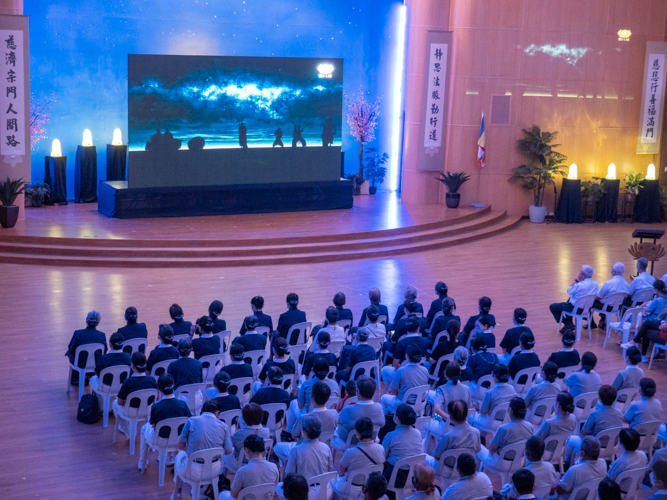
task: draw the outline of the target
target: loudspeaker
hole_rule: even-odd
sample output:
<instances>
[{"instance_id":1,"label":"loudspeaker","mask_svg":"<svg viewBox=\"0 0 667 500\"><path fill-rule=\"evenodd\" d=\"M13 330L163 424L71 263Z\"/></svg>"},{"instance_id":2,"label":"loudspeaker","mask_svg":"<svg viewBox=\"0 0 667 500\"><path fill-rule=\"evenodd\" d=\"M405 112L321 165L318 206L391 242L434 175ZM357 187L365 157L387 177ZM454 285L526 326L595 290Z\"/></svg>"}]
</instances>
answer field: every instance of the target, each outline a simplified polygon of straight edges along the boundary
<instances>
[{"instance_id":1,"label":"loudspeaker","mask_svg":"<svg viewBox=\"0 0 667 500\"><path fill-rule=\"evenodd\" d=\"M501 95L503 96L492 96L491 125L508 125L510 120L510 102L511 96Z\"/></svg>"}]
</instances>

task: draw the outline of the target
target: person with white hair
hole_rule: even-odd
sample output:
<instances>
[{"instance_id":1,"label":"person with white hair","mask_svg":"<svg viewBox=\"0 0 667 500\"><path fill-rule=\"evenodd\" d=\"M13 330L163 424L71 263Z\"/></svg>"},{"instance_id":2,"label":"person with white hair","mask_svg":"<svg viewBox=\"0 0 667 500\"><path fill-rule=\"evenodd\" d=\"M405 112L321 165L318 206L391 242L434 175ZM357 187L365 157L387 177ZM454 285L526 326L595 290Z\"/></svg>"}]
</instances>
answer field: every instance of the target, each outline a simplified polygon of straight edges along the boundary
<instances>
[{"instance_id":1,"label":"person with white hair","mask_svg":"<svg viewBox=\"0 0 667 500\"><path fill-rule=\"evenodd\" d=\"M630 287L623 277L623 275L625 268L624 264L620 262L617 262L612 266L611 273L612 278L604 283L600 288L592 308L603 310L603 303L613 295L616 294L629 294ZM600 313L600 321L598 327L603 330L606 326L606 316ZM596 328L594 321L591 325L592 328Z\"/></svg>"},{"instance_id":2,"label":"person with white hair","mask_svg":"<svg viewBox=\"0 0 667 500\"><path fill-rule=\"evenodd\" d=\"M592 279L594 272L593 266L583 265L577 277L567 291L569 298L567 302L558 303L554 303L549 306L551 312L557 322L560 321L561 312L572 312L574 309L574 304L581 298L585 296L598 294L598 283ZM563 326L560 332L563 333L569 330L574 330L574 326L571 315L563 317Z\"/></svg>"},{"instance_id":3,"label":"person with white hair","mask_svg":"<svg viewBox=\"0 0 667 500\"><path fill-rule=\"evenodd\" d=\"M655 279L651 274L647 272L648 263L648 259L642 257L637 260L636 269L638 274L632 281L629 287L628 298L627 296L623 304L628 307L632 306L632 302L637 300L638 294L652 289ZM637 305L641 305L644 301L637 301Z\"/></svg>"}]
</instances>

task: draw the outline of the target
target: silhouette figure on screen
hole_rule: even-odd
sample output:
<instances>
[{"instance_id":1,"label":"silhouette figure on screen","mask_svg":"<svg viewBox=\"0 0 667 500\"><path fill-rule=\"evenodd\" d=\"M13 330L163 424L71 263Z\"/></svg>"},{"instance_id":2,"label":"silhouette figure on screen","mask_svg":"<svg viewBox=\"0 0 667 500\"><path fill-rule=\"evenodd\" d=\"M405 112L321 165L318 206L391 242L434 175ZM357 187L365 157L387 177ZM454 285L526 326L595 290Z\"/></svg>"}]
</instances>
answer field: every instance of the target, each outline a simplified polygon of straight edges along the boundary
<instances>
[{"instance_id":1,"label":"silhouette figure on screen","mask_svg":"<svg viewBox=\"0 0 667 500\"><path fill-rule=\"evenodd\" d=\"M198 136L193 138L188 141L188 149L191 150L203 150L205 146L205 140L201 137Z\"/></svg>"},{"instance_id":2,"label":"silhouette figure on screen","mask_svg":"<svg viewBox=\"0 0 667 500\"><path fill-rule=\"evenodd\" d=\"M174 151L180 149L181 145L181 141L175 138L167 129L163 135L158 128L157 131L146 144L145 151L155 151L159 152L166 151Z\"/></svg>"},{"instance_id":3,"label":"silhouette figure on screen","mask_svg":"<svg viewBox=\"0 0 667 500\"><path fill-rule=\"evenodd\" d=\"M333 144L334 136L336 130L334 126L331 118L327 118L325 121L324 127L322 135L322 143L323 147L327 147Z\"/></svg>"},{"instance_id":4,"label":"silhouette figure on screen","mask_svg":"<svg viewBox=\"0 0 667 500\"><path fill-rule=\"evenodd\" d=\"M292 147L297 147L297 143L301 143L303 147L306 147L306 141L303 139L302 134L303 129L295 124L292 143Z\"/></svg>"},{"instance_id":5,"label":"silhouette figure on screen","mask_svg":"<svg viewBox=\"0 0 667 500\"><path fill-rule=\"evenodd\" d=\"M239 126L239 143L242 148L248 148L247 135L247 129L243 121L242 121L240 125Z\"/></svg>"},{"instance_id":6,"label":"silhouette figure on screen","mask_svg":"<svg viewBox=\"0 0 667 500\"><path fill-rule=\"evenodd\" d=\"M277 147L275 146L284 147L284 145L282 141L282 137L283 133L281 128L279 127L274 133L274 134L276 138L274 142L272 147Z\"/></svg>"}]
</instances>

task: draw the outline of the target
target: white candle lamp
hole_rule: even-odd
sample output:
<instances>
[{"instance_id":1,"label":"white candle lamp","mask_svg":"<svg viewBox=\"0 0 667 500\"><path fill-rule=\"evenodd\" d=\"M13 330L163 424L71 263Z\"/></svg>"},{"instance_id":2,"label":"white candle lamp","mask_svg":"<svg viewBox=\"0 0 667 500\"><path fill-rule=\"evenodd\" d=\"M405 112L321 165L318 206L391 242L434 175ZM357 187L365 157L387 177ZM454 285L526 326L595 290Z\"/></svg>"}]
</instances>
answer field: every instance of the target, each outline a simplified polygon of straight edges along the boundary
<instances>
[{"instance_id":1,"label":"white candle lamp","mask_svg":"<svg viewBox=\"0 0 667 500\"><path fill-rule=\"evenodd\" d=\"M83 133L82 146L87 147L93 146L92 138L92 134L90 130L89 129L85 129Z\"/></svg>"},{"instance_id":2,"label":"white candle lamp","mask_svg":"<svg viewBox=\"0 0 667 500\"><path fill-rule=\"evenodd\" d=\"M576 180L577 178L578 173L577 170L577 165L573 163L569 168L568 176L567 178L572 180Z\"/></svg>"},{"instance_id":3,"label":"white candle lamp","mask_svg":"<svg viewBox=\"0 0 667 500\"><path fill-rule=\"evenodd\" d=\"M116 128L113 132L112 145L117 146L123 145L122 144L122 133L120 129L121 128Z\"/></svg>"},{"instance_id":4,"label":"white candle lamp","mask_svg":"<svg viewBox=\"0 0 667 500\"><path fill-rule=\"evenodd\" d=\"M61 145L60 141L58 139L54 139L52 142L52 146L50 156L54 157L58 157L62 156L62 152Z\"/></svg>"},{"instance_id":5,"label":"white candle lamp","mask_svg":"<svg viewBox=\"0 0 667 500\"><path fill-rule=\"evenodd\" d=\"M607 171L606 179L616 179L616 167L614 163L611 163L608 168L608 173Z\"/></svg>"},{"instance_id":6,"label":"white candle lamp","mask_svg":"<svg viewBox=\"0 0 667 500\"><path fill-rule=\"evenodd\" d=\"M647 168L647 173L645 178L648 180L655 180L656 178L656 168L655 166L652 162Z\"/></svg>"}]
</instances>

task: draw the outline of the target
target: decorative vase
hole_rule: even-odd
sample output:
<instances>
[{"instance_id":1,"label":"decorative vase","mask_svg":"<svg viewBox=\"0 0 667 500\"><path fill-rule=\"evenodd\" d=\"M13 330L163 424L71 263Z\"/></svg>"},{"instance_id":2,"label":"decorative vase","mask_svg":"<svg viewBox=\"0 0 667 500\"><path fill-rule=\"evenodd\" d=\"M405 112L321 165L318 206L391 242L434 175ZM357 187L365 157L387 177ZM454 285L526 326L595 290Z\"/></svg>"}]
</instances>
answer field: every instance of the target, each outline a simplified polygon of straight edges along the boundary
<instances>
[{"instance_id":1,"label":"decorative vase","mask_svg":"<svg viewBox=\"0 0 667 500\"><path fill-rule=\"evenodd\" d=\"M10 228L14 227L18 219L19 213L19 207L15 205L3 206L5 205L0 205L0 226L6 228Z\"/></svg>"},{"instance_id":2,"label":"decorative vase","mask_svg":"<svg viewBox=\"0 0 667 500\"><path fill-rule=\"evenodd\" d=\"M545 206L538 207L534 206L529 206L530 221L534 223L543 223L545 219L547 211L547 207Z\"/></svg>"},{"instance_id":3,"label":"decorative vase","mask_svg":"<svg viewBox=\"0 0 667 500\"><path fill-rule=\"evenodd\" d=\"M449 208L456 208L459 206L460 202L460 193L453 193L449 192L447 193L446 194L446 206Z\"/></svg>"},{"instance_id":4,"label":"decorative vase","mask_svg":"<svg viewBox=\"0 0 667 500\"><path fill-rule=\"evenodd\" d=\"M369 186L369 194L371 195L375 195L377 190L377 186Z\"/></svg>"},{"instance_id":5,"label":"decorative vase","mask_svg":"<svg viewBox=\"0 0 667 500\"><path fill-rule=\"evenodd\" d=\"M629 203L633 203L634 202L636 198L636 194L628 192L627 191L624 195L624 200Z\"/></svg>"}]
</instances>

